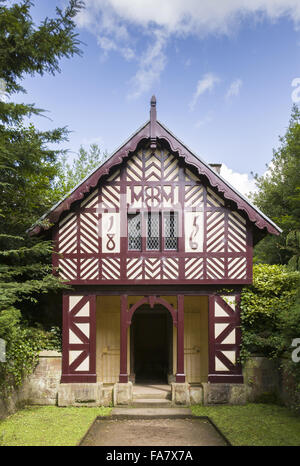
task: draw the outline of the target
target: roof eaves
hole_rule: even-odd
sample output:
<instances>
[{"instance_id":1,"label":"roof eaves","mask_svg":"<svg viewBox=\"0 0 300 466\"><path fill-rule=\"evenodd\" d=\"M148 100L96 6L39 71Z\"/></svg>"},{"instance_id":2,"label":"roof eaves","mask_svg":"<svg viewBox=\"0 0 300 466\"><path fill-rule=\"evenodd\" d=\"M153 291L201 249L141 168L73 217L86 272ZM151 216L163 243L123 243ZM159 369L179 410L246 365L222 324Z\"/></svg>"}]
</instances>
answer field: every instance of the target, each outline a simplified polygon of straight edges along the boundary
<instances>
[{"instance_id":1,"label":"roof eaves","mask_svg":"<svg viewBox=\"0 0 300 466\"><path fill-rule=\"evenodd\" d=\"M187 150L195 157L209 170L216 176L227 186L241 198L252 208L261 216L268 222L280 233L282 233L282 229L277 225L269 218L262 212L261 212L259 208L250 202L248 198L247 198L242 194L225 179L218 173L207 163L175 135L163 124L157 120L157 123L160 125L174 138Z\"/></svg>"},{"instance_id":2,"label":"roof eaves","mask_svg":"<svg viewBox=\"0 0 300 466\"><path fill-rule=\"evenodd\" d=\"M88 178L89 178L106 163L120 150L136 135L141 131L148 125L150 120L148 120L142 125L129 137L110 154L109 157L104 160L97 168L92 171L73 188L61 199L54 205L34 223L31 227L26 230L26 234L30 232L44 220L61 204L70 196L82 185L83 185Z\"/></svg>"}]
</instances>

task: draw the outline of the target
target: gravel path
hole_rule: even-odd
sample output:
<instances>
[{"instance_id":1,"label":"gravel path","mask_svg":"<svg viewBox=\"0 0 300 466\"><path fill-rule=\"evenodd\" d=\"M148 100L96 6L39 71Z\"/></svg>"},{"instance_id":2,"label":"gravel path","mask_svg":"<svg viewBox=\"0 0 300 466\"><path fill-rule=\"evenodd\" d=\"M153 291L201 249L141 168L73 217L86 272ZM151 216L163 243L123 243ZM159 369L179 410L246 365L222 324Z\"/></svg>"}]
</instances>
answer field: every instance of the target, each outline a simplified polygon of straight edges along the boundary
<instances>
[{"instance_id":1,"label":"gravel path","mask_svg":"<svg viewBox=\"0 0 300 466\"><path fill-rule=\"evenodd\" d=\"M221 446L227 444L207 419L169 419L97 419L95 423L81 445L84 446Z\"/></svg>"}]
</instances>

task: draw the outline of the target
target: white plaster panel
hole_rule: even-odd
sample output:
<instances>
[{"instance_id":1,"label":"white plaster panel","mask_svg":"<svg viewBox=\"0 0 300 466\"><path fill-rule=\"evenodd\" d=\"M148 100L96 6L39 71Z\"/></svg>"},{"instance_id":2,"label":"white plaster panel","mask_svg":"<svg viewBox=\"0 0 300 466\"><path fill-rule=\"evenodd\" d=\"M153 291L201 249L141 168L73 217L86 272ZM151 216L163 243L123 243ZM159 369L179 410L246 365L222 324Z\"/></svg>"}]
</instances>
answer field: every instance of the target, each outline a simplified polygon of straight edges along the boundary
<instances>
[{"instance_id":1,"label":"white plaster panel","mask_svg":"<svg viewBox=\"0 0 300 466\"><path fill-rule=\"evenodd\" d=\"M82 352L81 350L70 350L69 353L69 364L70 366L73 362Z\"/></svg>"},{"instance_id":2,"label":"white plaster panel","mask_svg":"<svg viewBox=\"0 0 300 466\"><path fill-rule=\"evenodd\" d=\"M230 360L232 364L235 364L236 360L236 352L234 351L222 351L222 352L224 355L225 356Z\"/></svg>"},{"instance_id":3,"label":"white plaster panel","mask_svg":"<svg viewBox=\"0 0 300 466\"><path fill-rule=\"evenodd\" d=\"M89 302L87 302L76 314L76 316L81 317L88 317L89 315Z\"/></svg>"},{"instance_id":4,"label":"white plaster panel","mask_svg":"<svg viewBox=\"0 0 300 466\"><path fill-rule=\"evenodd\" d=\"M235 295L230 295L226 296L222 296L222 298L230 307L233 311L235 311L236 299Z\"/></svg>"},{"instance_id":5,"label":"white plaster panel","mask_svg":"<svg viewBox=\"0 0 300 466\"><path fill-rule=\"evenodd\" d=\"M76 371L89 371L89 356L87 356L82 362L75 370Z\"/></svg>"},{"instance_id":6,"label":"white plaster panel","mask_svg":"<svg viewBox=\"0 0 300 466\"><path fill-rule=\"evenodd\" d=\"M69 343L72 344L82 344L82 342L74 333L70 328L69 331Z\"/></svg>"},{"instance_id":7,"label":"white plaster panel","mask_svg":"<svg viewBox=\"0 0 300 466\"><path fill-rule=\"evenodd\" d=\"M215 357L215 370L218 371L229 371L229 369L220 361L218 357Z\"/></svg>"},{"instance_id":8,"label":"white plaster panel","mask_svg":"<svg viewBox=\"0 0 300 466\"><path fill-rule=\"evenodd\" d=\"M79 328L86 337L89 338L90 332L90 324L88 323L76 323L75 325Z\"/></svg>"},{"instance_id":9,"label":"white plaster panel","mask_svg":"<svg viewBox=\"0 0 300 466\"><path fill-rule=\"evenodd\" d=\"M70 296L69 299L69 310L71 311L74 307L83 297L84 296Z\"/></svg>"},{"instance_id":10,"label":"white plaster panel","mask_svg":"<svg viewBox=\"0 0 300 466\"><path fill-rule=\"evenodd\" d=\"M102 252L107 253L120 253L120 213L102 213Z\"/></svg>"},{"instance_id":11,"label":"white plaster panel","mask_svg":"<svg viewBox=\"0 0 300 466\"><path fill-rule=\"evenodd\" d=\"M227 337L223 340L222 339L222 344L235 344L236 342L236 332L234 328Z\"/></svg>"},{"instance_id":12,"label":"white plaster panel","mask_svg":"<svg viewBox=\"0 0 300 466\"><path fill-rule=\"evenodd\" d=\"M218 317L228 317L228 313L220 306L218 302L215 302L215 316Z\"/></svg>"},{"instance_id":13,"label":"white plaster panel","mask_svg":"<svg viewBox=\"0 0 300 466\"><path fill-rule=\"evenodd\" d=\"M227 323L215 323L215 338L217 338L228 325Z\"/></svg>"},{"instance_id":14,"label":"white plaster panel","mask_svg":"<svg viewBox=\"0 0 300 466\"><path fill-rule=\"evenodd\" d=\"M188 252L194 252L194 253L203 251L204 225L203 219L204 217L202 211L197 211L195 212L185 212L184 216L185 220L185 251Z\"/></svg>"}]
</instances>

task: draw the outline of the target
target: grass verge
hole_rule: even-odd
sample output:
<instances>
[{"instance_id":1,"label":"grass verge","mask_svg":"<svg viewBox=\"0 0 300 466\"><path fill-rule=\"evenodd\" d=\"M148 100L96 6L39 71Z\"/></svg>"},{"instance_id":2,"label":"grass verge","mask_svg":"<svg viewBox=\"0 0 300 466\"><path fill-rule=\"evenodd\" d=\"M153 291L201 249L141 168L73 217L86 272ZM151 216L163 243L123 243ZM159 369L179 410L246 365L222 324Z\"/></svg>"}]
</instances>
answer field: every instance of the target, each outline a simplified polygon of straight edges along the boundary
<instances>
[{"instance_id":1,"label":"grass verge","mask_svg":"<svg viewBox=\"0 0 300 466\"><path fill-rule=\"evenodd\" d=\"M111 408L97 407L68 407L64 408L53 406L28 406L0 422L0 445L5 446L74 446L79 442L97 416L104 416L110 414Z\"/></svg>"},{"instance_id":2,"label":"grass verge","mask_svg":"<svg viewBox=\"0 0 300 466\"><path fill-rule=\"evenodd\" d=\"M300 417L294 414L286 408L281 406L264 404L249 404L241 406L214 406L204 407L199 405L190 407L194 415L210 417L217 426L233 445L260 446L300 446ZM111 408L103 408L73 407L61 408L54 406L29 406L0 422L0 445L7 446L76 446L97 416L104 416L110 414Z\"/></svg>"},{"instance_id":3,"label":"grass verge","mask_svg":"<svg viewBox=\"0 0 300 466\"><path fill-rule=\"evenodd\" d=\"M249 404L240 406L210 406L206 407L198 405L191 407L193 414L199 416L208 416L217 426L227 438L232 445L241 446L300 446L300 417L296 415L286 408L281 406L265 404Z\"/></svg>"}]
</instances>

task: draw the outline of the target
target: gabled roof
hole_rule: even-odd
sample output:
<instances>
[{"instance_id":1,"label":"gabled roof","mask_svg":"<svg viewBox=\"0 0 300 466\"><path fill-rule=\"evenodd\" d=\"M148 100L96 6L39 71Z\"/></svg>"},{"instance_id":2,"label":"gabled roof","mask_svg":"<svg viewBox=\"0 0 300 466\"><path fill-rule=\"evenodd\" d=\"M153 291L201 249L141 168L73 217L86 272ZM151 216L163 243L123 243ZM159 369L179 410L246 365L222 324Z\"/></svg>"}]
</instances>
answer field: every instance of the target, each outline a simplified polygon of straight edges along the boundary
<instances>
[{"instance_id":1,"label":"gabled roof","mask_svg":"<svg viewBox=\"0 0 300 466\"><path fill-rule=\"evenodd\" d=\"M244 196L240 193L209 165L194 153L165 126L156 119L156 101L153 95L151 102L150 119L142 126L105 161L82 181L69 193L61 200L57 203L47 212L28 230L30 235L35 235L40 233L47 228L40 225L43 220L47 220L51 224L55 224L59 219L62 213L69 210L74 202L81 199L94 188L95 188L102 177L109 174L112 168L122 163L123 160L136 150L139 143L144 140L150 141L150 147L155 149L157 142L167 142L173 152L177 153L179 157L183 158L186 163L196 168L199 174L205 176L208 180L210 184L223 194L226 199L234 202L239 210L244 211L249 220L260 230L266 231L272 234L279 235L282 231L276 224L265 215Z\"/></svg>"}]
</instances>

